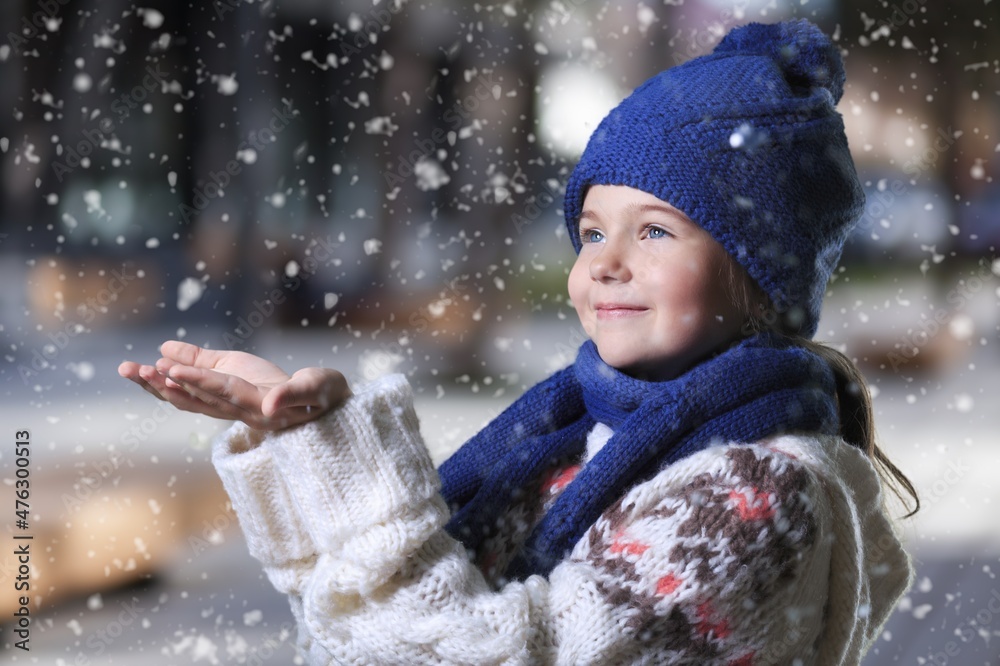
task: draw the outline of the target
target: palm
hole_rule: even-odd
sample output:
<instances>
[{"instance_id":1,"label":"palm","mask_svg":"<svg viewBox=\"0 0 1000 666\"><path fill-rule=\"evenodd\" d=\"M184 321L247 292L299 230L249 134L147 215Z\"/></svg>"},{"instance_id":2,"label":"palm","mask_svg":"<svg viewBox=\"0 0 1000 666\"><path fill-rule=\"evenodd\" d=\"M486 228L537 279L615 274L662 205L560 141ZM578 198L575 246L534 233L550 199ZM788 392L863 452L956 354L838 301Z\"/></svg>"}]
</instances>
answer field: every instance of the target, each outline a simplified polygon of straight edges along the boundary
<instances>
[{"instance_id":1,"label":"palm","mask_svg":"<svg viewBox=\"0 0 1000 666\"><path fill-rule=\"evenodd\" d=\"M239 378L262 389L269 389L288 381L290 375L285 372L278 366L264 359L248 353L237 351L220 351L217 359L209 369Z\"/></svg>"},{"instance_id":2,"label":"palm","mask_svg":"<svg viewBox=\"0 0 1000 666\"><path fill-rule=\"evenodd\" d=\"M246 352L204 349L187 343L168 341L161 346L162 356L153 367L126 361L119 368L119 374L135 382L155 396L181 409L223 419L241 420L254 428L272 430L302 423L314 419L337 405L351 394L342 374L334 370L318 368L305 368L290 376L275 364Z\"/></svg>"}]
</instances>

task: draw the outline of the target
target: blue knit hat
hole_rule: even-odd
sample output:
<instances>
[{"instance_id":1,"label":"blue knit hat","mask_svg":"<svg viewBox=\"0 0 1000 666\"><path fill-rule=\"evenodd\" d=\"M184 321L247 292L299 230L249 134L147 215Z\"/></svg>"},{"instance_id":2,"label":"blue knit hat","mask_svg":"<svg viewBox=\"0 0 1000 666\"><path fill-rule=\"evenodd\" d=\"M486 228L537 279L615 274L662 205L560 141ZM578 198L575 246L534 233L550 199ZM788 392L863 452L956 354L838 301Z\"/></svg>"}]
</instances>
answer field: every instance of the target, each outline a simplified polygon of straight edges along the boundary
<instances>
[{"instance_id":1,"label":"blue knit hat","mask_svg":"<svg viewBox=\"0 0 1000 666\"><path fill-rule=\"evenodd\" d=\"M824 290L850 231L863 211L864 197L848 147L842 119L835 106L842 96L845 74L838 48L813 24L803 19L767 25L754 22L731 30L710 55L701 56L651 77L607 115L595 130L567 184L563 213L576 251L580 252L579 217L587 188L592 184L623 185L643 190L673 205L710 233L768 295L785 328L810 338L816 333Z\"/></svg>"}]
</instances>

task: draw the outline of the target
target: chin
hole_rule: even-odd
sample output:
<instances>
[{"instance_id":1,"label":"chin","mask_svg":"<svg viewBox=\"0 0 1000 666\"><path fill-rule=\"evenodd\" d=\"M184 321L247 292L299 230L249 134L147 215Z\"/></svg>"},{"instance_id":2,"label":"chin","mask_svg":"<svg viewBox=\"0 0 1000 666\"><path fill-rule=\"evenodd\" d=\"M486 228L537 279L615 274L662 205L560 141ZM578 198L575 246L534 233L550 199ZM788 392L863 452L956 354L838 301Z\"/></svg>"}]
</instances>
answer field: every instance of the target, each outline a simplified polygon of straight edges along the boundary
<instances>
[{"instance_id":1,"label":"chin","mask_svg":"<svg viewBox=\"0 0 1000 666\"><path fill-rule=\"evenodd\" d=\"M619 368L620 371L627 375L636 379L648 381L659 381L670 377L665 373L664 368L660 367L641 364L637 364L623 368Z\"/></svg>"},{"instance_id":2,"label":"chin","mask_svg":"<svg viewBox=\"0 0 1000 666\"><path fill-rule=\"evenodd\" d=\"M645 379L656 374L658 369L662 371L663 364L652 362L646 359L625 358L615 357L607 358L602 353L601 357L608 365L625 374L636 378Z\"/></svg>"},{"instance_id":3,"label":"chin","mask_svg":"<svg viewBox=\"0 0 1000 666\"><path fill-rule=\"evenodd\" d=\"M662 381L676 378L686 370L690 364L689 360L682 355L672 356L665 357L633 359L619 364L607 363L622 372L634 378L649 381Z\"/></svg>"}]
</instances>

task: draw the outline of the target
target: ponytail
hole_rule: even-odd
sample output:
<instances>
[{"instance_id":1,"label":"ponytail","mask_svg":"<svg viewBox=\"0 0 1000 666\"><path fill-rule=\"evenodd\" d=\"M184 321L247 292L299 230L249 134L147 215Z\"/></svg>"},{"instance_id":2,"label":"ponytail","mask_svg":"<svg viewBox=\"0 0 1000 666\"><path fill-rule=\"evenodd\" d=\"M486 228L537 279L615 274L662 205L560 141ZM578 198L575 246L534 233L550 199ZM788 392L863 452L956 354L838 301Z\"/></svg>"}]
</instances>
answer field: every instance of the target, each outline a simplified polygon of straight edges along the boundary
<instances>
[{"instance_id":1,"label":"ponytail","mask_svg":"<svg viewBox=\"0 0 1000 666\"><path fill-rule=\"evenodd\" d=\"M916 514L920 508L919 497L912 483L899 468L895 466L876 442L871 394L863 376L857 367L848 357L837 350L824 344L797 336L794 342L823 358L833 370L836 379L837 395L840 414L840 435L847 442L864 450L873 461L880 478L905 505L905 501L900 487L914 500L914 508L903 517L908 518Z\"/></svg>"},{"instance_id":2,"label":"ponytail","mask_svg":"<svg viewBox=\"0 0 1000 666\"><path fill-rule=\"evenodd\" d=\"M920 510L920 499L913 484L899 468L894 465L876 441L871 393L861 372L847 356L832 347L788 332L784 329L782 317L776 316L770 301L760 288L746 273L742 266L731 260L724 264L721 277L728 282L729 291L738 310L744 313L746 318L743 330L744 335L770 330L786 335L796 344L814 353L826 361L834 373L840 418L840 436L847 442L860 448L869 456L881 480L905 506L903 491L913 499L914 507L904 518L912 517Z\"/></svg>"}]
</instances>

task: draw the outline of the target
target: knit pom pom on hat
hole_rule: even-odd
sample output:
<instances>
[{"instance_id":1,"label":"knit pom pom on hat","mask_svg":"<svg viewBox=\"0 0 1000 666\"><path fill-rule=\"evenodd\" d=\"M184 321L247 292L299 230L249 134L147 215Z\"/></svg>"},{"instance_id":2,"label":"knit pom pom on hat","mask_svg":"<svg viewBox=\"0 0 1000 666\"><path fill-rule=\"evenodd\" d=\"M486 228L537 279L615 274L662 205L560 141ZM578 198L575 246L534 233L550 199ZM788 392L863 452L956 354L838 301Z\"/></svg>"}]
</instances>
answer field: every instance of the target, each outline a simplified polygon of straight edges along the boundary
<instances>
[{"instance_id":1,"label":"knit pom pom on hat","mask_svg":"<svg viewBox=\"0 0 1000 666\"><path fill-rule=\"evenodd\" d=\"M811 337L815 334L826 284L841 255L847 236L863 210L864 196L847 143L842 118L835 108L843 93L845 74L839 50L818 27L802 19L773 24L754 23L734 28L711 53L659 73L642 84L603 119L593 133L565 188L564 215L575 250L580 251L579 219L587 189L593 185L624 185L650 193L678 208L708 232L767 294L784 330Z\"/></svg>"},{"instance_id":2,"label":"knit pom pom on hat","mask_svg":"<svg viewBox=\"0 0 1000 666\"><path fill-rule=\"evenodd\" d=\"M820 86L830 91L834 105L841 100L846 76L842 60L837 48L819 28L807 20L802 19L773 24L751 23L732 30L714 49L715 54L726 53L767 56L779 64L784 71L788 81L807 89Z\"/></svg>"}]
</instances>

